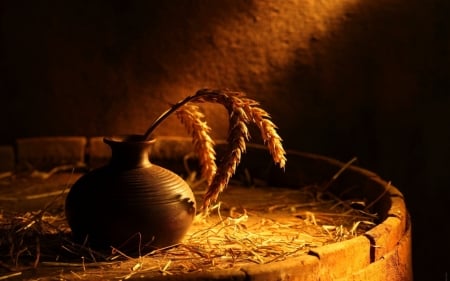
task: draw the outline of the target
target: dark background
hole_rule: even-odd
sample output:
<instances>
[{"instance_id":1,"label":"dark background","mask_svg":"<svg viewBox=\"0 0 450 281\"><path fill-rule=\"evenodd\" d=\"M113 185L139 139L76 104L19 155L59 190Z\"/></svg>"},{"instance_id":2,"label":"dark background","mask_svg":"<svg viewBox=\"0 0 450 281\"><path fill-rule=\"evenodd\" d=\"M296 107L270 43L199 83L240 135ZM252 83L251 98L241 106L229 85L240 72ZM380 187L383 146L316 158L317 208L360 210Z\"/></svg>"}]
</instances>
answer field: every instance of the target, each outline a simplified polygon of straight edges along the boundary
<instances>
[{"instance_id":1,"label":"dark background","mask_svg":"<svg viewBox=\"0 0 450 281\"><path fill-rule=\"evenodd\" d=\"M18 137L72 135L95 136L130 133L143 133L154 118L171 104L203 87L240 89L262 103L262 107L271 113L287 148L322 154L346 162L354 156L358 157L358 165L374 171L397 187L405 196L413 224L413 261L416 280L444 280L450 269L448 236L450 145L450 0L390 0L368 1L359 0L323 1L310 0L284 1L252 0L92 1L24 1L0 0L0 145L13 144ZM223 111L212 105L204 108L216 138L226 137L227 123ZM184 133L177 121L169 120L157 130L159 135L179 135Z\"/></svg>"}]
</instances>

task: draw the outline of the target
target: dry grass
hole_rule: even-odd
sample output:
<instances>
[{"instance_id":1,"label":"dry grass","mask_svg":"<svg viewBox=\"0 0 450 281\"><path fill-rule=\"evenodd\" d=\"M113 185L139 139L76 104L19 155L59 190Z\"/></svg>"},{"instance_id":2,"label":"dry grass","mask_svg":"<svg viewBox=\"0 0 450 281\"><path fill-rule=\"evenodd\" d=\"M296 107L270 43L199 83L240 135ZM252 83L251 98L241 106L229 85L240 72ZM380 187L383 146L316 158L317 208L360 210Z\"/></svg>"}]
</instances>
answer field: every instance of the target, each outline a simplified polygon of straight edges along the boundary
<instances>
[{"instance_id":1,"label":"dry grass","mask_svg":"<svg viewBox=\"0 0 450 281\"><path fill-rule=\"evenodd\" d=\"M34 268L48 276L58 275L59 279L126 279L136 275L155 276L185 274L192 272L214 271L231 268L238 268L251 264L266 264L302 255L316 247L349 239L365 232L373 226L375 217L365 211L351 208L348 203L321 191L319 187L311 186L296 190L275 188L255 188L251 189L233 186L230 190L221 195L223 200L210 208L210 213L199 213L195 219L193 226L180 244L146 253L139 257L132 258L114 248L110 253L100 253L86 247L72 243L70 239L70 232L62 215L53 211L62 209L56 205L44 211L29 212L24 214L3 212L0 218L0 226L2 233L0 243L1 266L6 269L4 277L15 276L19 273L25 274Z\"/></svg>"}]
</instances>

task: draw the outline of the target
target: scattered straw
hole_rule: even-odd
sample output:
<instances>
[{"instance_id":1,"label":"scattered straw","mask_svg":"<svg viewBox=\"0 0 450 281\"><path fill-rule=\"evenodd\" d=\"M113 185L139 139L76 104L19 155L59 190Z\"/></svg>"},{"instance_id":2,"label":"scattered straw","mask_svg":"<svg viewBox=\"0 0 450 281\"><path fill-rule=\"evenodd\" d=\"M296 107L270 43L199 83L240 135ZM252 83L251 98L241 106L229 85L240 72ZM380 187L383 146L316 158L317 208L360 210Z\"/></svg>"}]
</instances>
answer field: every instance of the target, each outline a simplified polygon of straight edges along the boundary
<instances>
[{"instance_id":1,"label":"scattered straw","mask_svg":"<svg viewBox=\"0 0 450 281\"><path fill-rule=\"evenodd\" d=\"M234 185L230 192L224 193L221 201L211 206L208 214L202 212L197 215L189 232L179 244L145 253L134 259L116 249L109 253L100 253L81 245L74 244L70 239L70 232L62 215L49 208L44 212L10 213L3 212L0 218L0 227L2 234L0 240L0 254L3 262L0 266L7 270L3 276L10 276L11 272L25 272L37 267L50 274L56 274L62 279L71 279L88 280L93 278L104 279L127 279L145 274L145 276L178 275L192 272L213 271L231 268L237 268L251 264L267 264L303 255L313 248L352 238L365 232L374 225L374 218L372 214L367 215L361 210L351 208L349 203L323 193L319 187L311 186L297 190L276 188L249 189ZM299 198L308 199L302 202Z\"/></svg>"},{"instance_id":2,"label":"scattered straw","mask_svg":"<svg viewBox=\"0 0 450 281\"><path fill-rule=\"evenodd\" d=\"M197 215L191 228L183 240L178 244L144 253L134 259L118 249L113 249L108 253L96 251L86 246L73 243L63 212L63 203L61 199L67 188L67 184L58 191L51 191L42 196L26 195L27 200L41 199L51 195L57 195L40 210L25 212L13 212L4 210L0 212L0 280L5 280L38 272L42 275L56 277L62 280L71 279L83 280L100 279L104 280L113 279L127 280L135 276L157 277L163 275L180 275L193 272L201 272L243 267L252 264L268 264L303 255L314 248L352 238L362 234L374 226L378 216L368 211L388 192L389 187L372 202L365 202L360 198L342 200L322 186L305 186L293 189L263 187L259 188L245 188L235 185L222 194L221 200ZM230 150L234 152L225 163L235 169L241 154L245 151L246 123L252 118L256 120L267 119L264 112L255 113L244 106L231 115L231 123L236 131L235 136L231 128ZM182 119L192 127L206 125L199 123L202 115L189 116L183 115ZM195 113L197 109L186 107L187 112L181 111L181 115ZM204 189L201 185L197 187L202 191L194 190L197 196L204 196ZM272 133L272 139L266 138L267 143L280 141ZM270 131L265 122L260 120L264 131ZM197 128L191 134L198 134L206 128ZM281 157L278 164L283 165L285 160ZM248 104L254 106L254 102L244 100ZM336 179L347 165L336 174ZM283 153L274 148L275 154ZM356 201L359 208L352 207ZM210 150L204 147L199 149Z\"/></svg>"}]
</instances>

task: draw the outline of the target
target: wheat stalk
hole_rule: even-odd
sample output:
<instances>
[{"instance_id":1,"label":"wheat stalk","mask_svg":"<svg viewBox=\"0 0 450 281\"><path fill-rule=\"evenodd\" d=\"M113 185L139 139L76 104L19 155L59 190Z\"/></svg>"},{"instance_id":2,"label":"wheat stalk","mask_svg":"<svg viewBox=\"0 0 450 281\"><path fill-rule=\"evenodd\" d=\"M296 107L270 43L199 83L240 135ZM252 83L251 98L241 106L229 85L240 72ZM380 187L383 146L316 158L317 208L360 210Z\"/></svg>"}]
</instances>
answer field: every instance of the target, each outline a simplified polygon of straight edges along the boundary
<instances>
[{"instance_id":1,"label":"wheat stalk","mask_svg":"<svg viewBox=\"0 0 450 281\"><path fill-rule=\"evenodd\" d=\"M286 162L285 151L282 145L282 140L276 131L277 127L270 119L270 115L264 110L259 107L259 103L254 100L247 98L242 92L202 89L195 94L200 97L194 101L201 102L214 102L222 104L228 109L230 127L227 140L228 145L224 158L219 164L217 172L204 197L203 207L206 209L211 203L216 201L218 196L228 184L229 180L235 172L238 164L240 163L242 154L246 152L246 142L250 137L247 126L250 123L255 123L260 130L264 142L267 146L275 163L284 169Z\"/></svg>"},{"instance_id":2,"label":"wheat stalk","mask_svg":"<svg viewBox=\"0 0 450 281\"><path fill-rule=\"evenodd\" d=\"M204 120L205 116L196 105L187 104L184 106L179 108L176 112L178 118L185 127L191 136L195 151L198 155L201 168L202 177L206 179L208 186L212 183L213 178L217 170L214 146L214 142L209 135L211 129Z\"/></svg>"},{"instance_id":3,"label":"wheat stalk","mask_svg":"<svg viewBox=\"0 0 450 281\"><path fill-rule=\"evenodd\" d=\"M241 92L222 90L200 89L193 95L187 97L174 105L155 120L145 134L144 136L147 140L155 128L167 117L174 112L177 112L178 117L192 135L194 144L199 155L200 161L207 166L202 168L202 172L210 183L204 196L203 207L206 212L209 205L217 200L218 195L222 192L235 172L237 167L241 160L242 155L246 150L246 143L250 137L248 130L247 124L254 122L260 131L264 142L268 148L275 163L284 169L286 162L285 151L282 145L282 140L276 131L277 127L271 120L270 115L264 110L259 107L259 103L254 100L248 98ZM209 102L222 104L228 111L229 117L229 129L227 141L228 145L223 158L220 160L217 169L213 163L215 159L215 154L213 148L213 143L209 135L210 129L203 120L204 115L198 111L198 107L189 105L190 102Z\"/></svg>"}]
</instances>

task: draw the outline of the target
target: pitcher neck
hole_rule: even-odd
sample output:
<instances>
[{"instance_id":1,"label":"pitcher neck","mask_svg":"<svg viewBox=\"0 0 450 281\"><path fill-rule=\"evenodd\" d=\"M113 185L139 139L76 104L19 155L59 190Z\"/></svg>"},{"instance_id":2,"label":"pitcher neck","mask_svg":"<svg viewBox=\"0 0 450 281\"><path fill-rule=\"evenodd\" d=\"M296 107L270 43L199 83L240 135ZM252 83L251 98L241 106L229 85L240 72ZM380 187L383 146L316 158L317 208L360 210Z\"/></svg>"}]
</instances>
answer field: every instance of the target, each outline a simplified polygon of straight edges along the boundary
<instances>
[{"instance_id":1,"label":"pitcher neck","mask_svg":"<svg viewBox=\"0 0 450 281\"><path fill-rule=\"evenodd\" d=\"M123 136L104 137L104 142L110 146L112 154L110 165L115 167L126 168L142 168L147 167L152 165L149 159L151 148L155 141L154 139L150 140L144 140L142 135L125 135Z\"/></svg>"}]
</instances>

